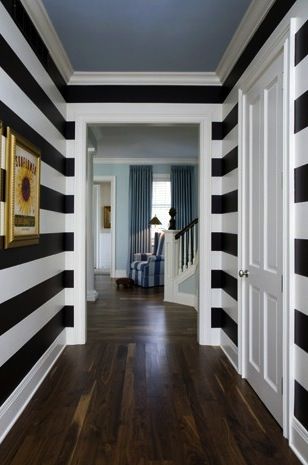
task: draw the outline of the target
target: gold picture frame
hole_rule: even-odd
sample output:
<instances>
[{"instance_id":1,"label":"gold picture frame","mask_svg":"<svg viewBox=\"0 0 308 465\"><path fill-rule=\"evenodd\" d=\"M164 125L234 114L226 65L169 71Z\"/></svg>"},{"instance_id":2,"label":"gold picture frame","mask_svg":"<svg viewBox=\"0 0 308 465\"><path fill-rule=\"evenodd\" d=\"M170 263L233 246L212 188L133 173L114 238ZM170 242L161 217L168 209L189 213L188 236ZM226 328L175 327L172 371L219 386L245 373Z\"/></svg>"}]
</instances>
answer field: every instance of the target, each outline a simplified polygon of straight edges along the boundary
<instances>
[{"instance_id":1,"label":"gold picture frame","mask_svg":"<svg viewBox=\"0 0 308 465\"><path fill-rule=\"evenodd\" d=\"M9 248L36 244L39 242L40 228L40 178L41 156L40 151L24 138L8 127L6 130L6 167L7 171L6 192L6 223L5 248Z\"/></svg>"},{"instance_id":2,"label":"gold picture frame","mask_svg":"<svg viewBox=\"0 0 308 465\"><path fill-rule=\"evenodd\" d=\"M103 225L104 229L110 229L111 227L111 206L104 206L103 209Z\"/></svg>"}]
</instances>

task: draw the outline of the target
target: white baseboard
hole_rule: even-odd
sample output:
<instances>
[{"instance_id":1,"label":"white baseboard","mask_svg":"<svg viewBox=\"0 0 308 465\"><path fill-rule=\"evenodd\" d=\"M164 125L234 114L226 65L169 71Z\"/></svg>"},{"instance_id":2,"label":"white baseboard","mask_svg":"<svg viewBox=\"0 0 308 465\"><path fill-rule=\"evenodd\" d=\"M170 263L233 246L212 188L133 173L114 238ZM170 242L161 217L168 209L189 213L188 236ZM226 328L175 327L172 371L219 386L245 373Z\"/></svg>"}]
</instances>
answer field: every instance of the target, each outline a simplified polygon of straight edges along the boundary
<instances>
[{"instance_id":1,"label":"white baseboard","mask_svg":"<svg viewBox=\"0 0 308 465\"><path fill-rule=\"evenodd\" d=\"M1 443L25 408L45 378L65 347L66 343L66 330L63 330L58 337L25 377L6 401L2 405L0 408L0 443Z\"/></svg>"},{"instance_id":2,"label":"white baseboard","mask_svg":"<svg viewBox=\"0 0 308 465\"><path fill-rule=\"evenodd\" d=\"M173 302L179 304L195 307L196 299L195 295L191 294L177 292L174 296L174 298Z\"/></svg>"},{"instance_id":3,"label":"white baseboard","mask_svg":"<svg viewBox=\"0 0 308 465\"><path fill-rule=\"evenodd\" d=\"M92 290L88 290L87 293L87 301L90 302L95 302L97 300L98 296L98 292L94 289Z\"/></svg>"},{"instance_id":4,"label":"white baseboard","mask_svg":"<svg viewBox=\"0 0 308 465\"><path fill-rule=\"evenodd\" d=\"M117 271L116 269L113 277L116 278L120 278L127 277L127 271L125 270L117 269Z\"/></svg>"},{"instance_id":5,"label":"white baseboard","mask_svg":"<svg viewBox=\"0 0 308 465\"><path fill-rule=\"evenodd\" d=\"M308 465L308 432L298 420L294 416L292 419L290 446L293 451L298 458L304 465Z\"/></svg>"},{"instance_id":6,"label":"white baseboard","mask_svg":"<svg viewBox=\"0 0 308 465\"><path fill-rule=\"evenodd\" d=\"M221 334L221 348L229 360L230 362L234 367L237 372L238 372L238 349L234 343L231 340L225 333L222 329L220 330Z\"/></svg>"}]
</instances>

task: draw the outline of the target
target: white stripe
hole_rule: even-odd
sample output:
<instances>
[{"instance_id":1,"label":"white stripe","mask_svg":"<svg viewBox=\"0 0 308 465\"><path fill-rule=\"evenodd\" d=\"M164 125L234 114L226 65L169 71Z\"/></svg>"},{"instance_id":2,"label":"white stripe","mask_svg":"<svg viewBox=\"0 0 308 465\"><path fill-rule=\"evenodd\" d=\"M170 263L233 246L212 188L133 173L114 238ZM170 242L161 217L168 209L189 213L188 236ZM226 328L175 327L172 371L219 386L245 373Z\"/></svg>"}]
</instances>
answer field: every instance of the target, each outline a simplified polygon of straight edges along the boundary
<instances>
[{"instance_id":1,"label":"white stripe","mask_svg":"<svg viewBox=\"0 0 308 465\"><path fill-rule=\"evenodd\" d=\"M299 203L295 203L294 205L295 225L295 230L294 232L295 238L302 239L308 239L308 202L303 202Z\"/></svg>"},{"instance_id":2,"label":"white stripe","mask_svg":"<svg viewBox=\"0 0 308 465\"><path fill-rule=\"evenodd\" d=\"M41 111L26 95L8 75L1 69L0 72L0 99L14 112L52 145L61 153L65 155L65 140L59 132L46 116Z\"/></svg>"},{"instance_id":3,"label":"white stripe","mask_svg":"<svg viewBox=\"0 0 308 465\"><path fill-rule=\"evenodd\" d=\"M66 232L66 216L64 213L60 213L41 209L40 212L40 226L41 234L50 233L59 233Z\"/></svg>"},{"instance_id":4,"label":"white stripe","mask_svg":"<svg viewBox=\"0 0 308 465\"><path fill-rule=\"evenodd\" d=\"M306 56L295 68L295 79L294 98L296 99L308 90L307 80L308 72L308 56Z\"/></svg>"},{"instance_id":5,"label":"white stripe","mask_svg":"<svg viewBox=\"0 0 308 465\"><path fill-rule=\"evenodd\" d=\"M51 167L47 164L43 162L41 164L41 184L49 188L57 191L63 194L67 193L66 192L66 177L55 169Z\"/></svg>"},{"instance_id":6,"label":"white stripe","mask_svg":"<svg viewBox=\"0 0 308 465\"><path fill-rule=\"evenodd\" d=\"M211 144L212 152L212 158L221 158L222 156L222 141L220 140L212 140Z\"/></svg>"},{"instance_id":7,"label":"white stripe","mask_svg":"<svg viewBox=\"0 0 308 465\"><path fill-rule=\"evenodd\" d=\"M61 272L65 269L65 252L63 252L58 254L43 258L12 267L0 270L0 282L6 284L1 286L1 290L0 303L4 302L9 299L19 294L52 277Z\"/></svg>"},{"instance_id":8,"label":"white stripe","mask_svg":"<svg viewBox=\"0 0 308 465\"><path fill-rule=\"evenodd\" d=\"M226 117L235 106L237 104L238 100L238 90L236 86L235 85L227 97L222 106L222 112L223 110L222 119L224 120Z\"/></svg>"},{"instance_id":9,"label":"white stripe","mask_svg":"<svg viewBox=\"0 0 308 465\"><path fill-rule=\"evenodd\" d=\"M215 288L211 289L211 306L215 308L220 308L221 306L221 296L222 292L221 289L217 288L218 289Z\"/></svg>"},{"instance_id":10,"label":"white stripe","mask_svg":"<svg viewBox=\"0 0 308 465\"><path fill-rule=\"evenodd\" d=\"M211 231L214 232L221 232L222 230L222 215L220 214L212 214L211 217Z\"/></svg>"},{"instance_id":11,"label":"white stripe","mask_svg":"<svg viewBox=\"0 0 308 465\"><path fill-rule=\"evenodd\" d=\"M238 169L236 169L222 177L222 185L221 194L224 194L238 189Z\"/></svg>"},{"instance_id":12,"label":"white stripe","mask_svg":"<svg viewBox=\"0 0 308 465\"><path fill-rule=\"evenodd\" d=\"M308 369L307 371L308 363L308 353L306 352L295 344L294 345L294 354L295 364L294 362L295 368L294 367L295 372L294 375L296 380L307 390L308 390Z\"/></svg>"},{"instance_id":13,"label":"white stripe","mask_svg":"<svg viewBox=\"0 0 308 465\"><path fill-rule=\"evenodd\" d=\"M221 306L230 317L233 321L238 322L238 306L237 301L236 301L230 296L226 292L222 292L221 301Z\"/></svg>"},{"instance_id":14,"label":"white stripe","mask_svg":"<svg viewBox=\"0 0 308 465\"><path fill-rule=\"evenodd\" d=\"M238 214L237 212L233 212L231 213L227 213L222 215L222 222L221 231L228 233L233 233L237 234L238 232Z\"/></svg>"},{"instance_id":15,"label":"white stripe","mask_svg":"<svg viewBox=\"0 0 308 465\"><path fill-rule=\"evenodd\" d=\"M237 278L238 264L238 257L236 257L232 255L222 251L221 256L221 264L222 270L223 270L232 276L236 278Z\"/></svg>"},{"instance_id":16,"label":"white stripe","mask_svg":"<svg viewBox=\"0 0 308 465\"><path fill-rule=\"evenodd\" d=\"M64 291L62 291L40 307L5 333L0 336L0 367L21 348L41 329L46 325L49 320L55 316L64 305L65 299Z\"/></svg>"},{"instance_id":17,"label":"white stripe","mask_svg":"<svg viewBox=\"0 0 308 465\"><path fill-rule=\"evenodd\" d=\"M212 195L221 195L222 187L222 178L220 177L212 177L211 182L212 191Z\"/></svg>"},{"instance_id":18,"label":"white stripe","mask_svg":"<svg viewBox=\"0 0 308 465\"><path fill-rule=\"evenodd\" d=\"M4 6L0 3L0 25L1 33L7 42L34 78L57 108L64 118L66 118L66 104L62 96L47 72L43 67L28 43L24 38L21 32L7 12Z\"/></svg>"},{"instance_id":19,"label":"white stripe","mask_svg":"<svg viewBox=\"0 0 308 465\"><path fill-rule=\"evenodd\" d=\"M294 277L294 304L296 309L307 315L308 315L308 308L307 304L308 300L308 278L297 274L295 274Z\"/></svg>"},{"instance_id":20,"label":"white stripe","mask_svg":"<svg viewBox=\"0 0 308 465\"><path fill-rule=\"evenodd\" d=\"M236 125L227 135L224 139L222 145L222 155L223 157L227 154L233 149L238 146L238 125Z\"/></svg>"},{"instance_id":21,"label":"white stripe","mask_svg":"<svg viewBox=\"0 0 308 465\"><path fill-rule=\"evenodd\" d=\"M308 127L306 127L306 128L299 132L294 135L295 141L295 149L294 166L295 168L303 165L308 163L308 153L307 149L308 145Z\"/></svg>"},{"instance_id":22,"label":"white stripe","mask_svg":"<svg viewBox=\"0 0 308 465\"><path fill-rule=\"evenodd\" d=\"M211 268L212 270L219 269L217 270L221 269L221 252L219 251L211 251Z\"/></svg>"}]
</instances>

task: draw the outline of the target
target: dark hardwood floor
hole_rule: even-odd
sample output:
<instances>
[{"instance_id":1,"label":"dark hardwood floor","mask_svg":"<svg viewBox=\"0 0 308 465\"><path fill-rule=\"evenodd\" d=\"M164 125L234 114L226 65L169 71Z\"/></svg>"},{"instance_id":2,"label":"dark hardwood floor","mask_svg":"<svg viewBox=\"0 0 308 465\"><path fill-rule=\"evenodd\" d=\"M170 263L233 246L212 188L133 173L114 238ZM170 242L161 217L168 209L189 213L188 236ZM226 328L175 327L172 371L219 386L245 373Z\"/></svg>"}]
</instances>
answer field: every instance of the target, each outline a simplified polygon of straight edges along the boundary
<instances>
[{"instance_id":1,"label":"dark hardwood floor","mask_svg":"<svg viewBox=\"0 0 308 465\"><path fill-rule=\"evenodd\" d=\"M162 289L143 290L139 289L118 291L108 278L99 276L98 280L100 292L104 299L88 306L88 343L84 346L67 347L33 399L0 447L0 465L205 465L294 465L299 463L284 440L280 429L248 384L239 377L219 348L201 347L196 344L196 311L188 307L162 303Z\"/></svg>"}]
</instances>

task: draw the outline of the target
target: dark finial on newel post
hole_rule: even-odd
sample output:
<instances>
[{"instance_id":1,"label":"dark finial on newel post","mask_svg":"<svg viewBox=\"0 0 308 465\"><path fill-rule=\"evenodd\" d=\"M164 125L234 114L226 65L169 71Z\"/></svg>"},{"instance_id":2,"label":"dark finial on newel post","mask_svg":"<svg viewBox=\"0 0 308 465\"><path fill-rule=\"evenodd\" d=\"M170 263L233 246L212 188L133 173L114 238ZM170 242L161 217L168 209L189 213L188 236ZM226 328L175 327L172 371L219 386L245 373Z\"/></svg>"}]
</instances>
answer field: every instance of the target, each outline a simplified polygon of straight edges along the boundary
<instances>
[{"instance_id":1,"label":"dark finial on newel post","mask_svg":"<svg viewBox=\"0 0 308 465\"><path fill-rule=\"evenodd\" d=\"M169 225L169 230L176 230L176 222L175 218L176 214L176 210L175 208L171 208L169 211L170 218Z\"/></svg>"}]
</instances>

